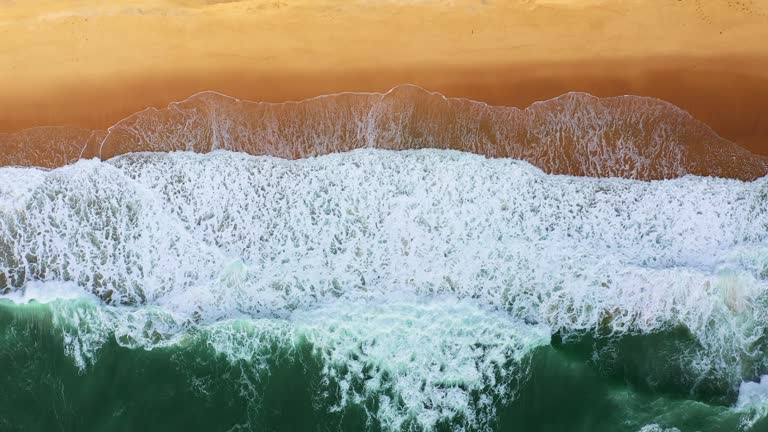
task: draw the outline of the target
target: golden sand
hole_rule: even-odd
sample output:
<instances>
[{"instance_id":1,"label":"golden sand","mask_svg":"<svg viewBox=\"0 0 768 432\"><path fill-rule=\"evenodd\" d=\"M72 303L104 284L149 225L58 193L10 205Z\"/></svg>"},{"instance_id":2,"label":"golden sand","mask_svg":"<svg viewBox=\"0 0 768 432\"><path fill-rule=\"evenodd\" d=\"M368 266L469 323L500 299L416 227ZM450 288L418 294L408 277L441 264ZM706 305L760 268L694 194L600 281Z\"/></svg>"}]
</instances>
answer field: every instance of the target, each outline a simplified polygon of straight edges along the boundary
<instances>
[{"instance_id":1,"label":"golden sand","mask_svg":"<svg viewBox=\"0 0 768 432\"><path fill-rule=\"evenodd\" d=\"M181 100L198 91L211 89L244 99L282 101L341 91L383 91L406 81L452 96L466 97L498 105L523 106L576 89L602 96L633 94L657 97L678 105L715 128L722 135L759 153L768 153L768 36L768 1L682 0L460 0L450 1L326 0L180 1L148 0L107 2L92 0L0 0L0 131L11 131L38 125L64 125L103 129L137 110Z\"/></svg>"}]
</instances>

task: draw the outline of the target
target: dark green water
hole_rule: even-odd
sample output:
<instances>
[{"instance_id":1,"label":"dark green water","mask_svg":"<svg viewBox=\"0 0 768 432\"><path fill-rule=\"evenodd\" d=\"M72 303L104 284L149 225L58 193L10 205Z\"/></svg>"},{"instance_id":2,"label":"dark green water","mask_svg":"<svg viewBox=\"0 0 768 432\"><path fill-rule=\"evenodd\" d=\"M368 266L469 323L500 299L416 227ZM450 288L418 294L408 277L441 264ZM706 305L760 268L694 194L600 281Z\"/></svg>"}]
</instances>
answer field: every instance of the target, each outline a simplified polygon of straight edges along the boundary
<instances>
[{"instance_id":1,"label":"dark green water","mask_svg":"<svg viewBox=\"0 0 768 432\"><path fill-rule=\"evenodd\" d=\"M322 378L323 365L309 342L303 340L291 347L269 344L258 355L267 362L256 363L248 359L234 361L213 350L202 333L189 342L152 350L126 348L111 337L99 351L97 360L81 371L64 349L64 335L56 325L49 305L17 305L0 300L0 430L5 431L338 431L386 430L374 415L378 401L375 397L334 410L340 400L338 384ZM536 349L527 360L531 368L515 386L516 395L510 402L495 406L496 415L485 424L489 430L545 432L607 432L638 431L650 423L686 431L739 431L743 415L729 408L738 396L732 385L715 379L701 380L688 374L674 359L696 345L682 328L661 333L616 339L590 334L564 341L555 334L550 345ZM444 431L472 429L460 417L438 421L434 429ZM753 426L750 431L768 431L768 422L764 419ZM417 422L405 421L401 430L420 430Z\"/></svg>"}]
</instances>

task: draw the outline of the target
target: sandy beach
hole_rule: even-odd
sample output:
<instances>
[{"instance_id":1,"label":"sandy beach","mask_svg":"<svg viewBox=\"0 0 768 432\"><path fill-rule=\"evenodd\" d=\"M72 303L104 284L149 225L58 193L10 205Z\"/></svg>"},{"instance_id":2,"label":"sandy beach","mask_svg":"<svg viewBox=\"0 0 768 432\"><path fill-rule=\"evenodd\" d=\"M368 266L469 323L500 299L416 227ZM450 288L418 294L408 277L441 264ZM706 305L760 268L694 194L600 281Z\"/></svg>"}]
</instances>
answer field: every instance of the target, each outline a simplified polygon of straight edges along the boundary
<instances>
[{"instance_id":1,"label":"sandy beach","mask_svg":"<svg viewBox=\"0 0 768 432\"><path fill-rule=\"evenodd\" d=\"M754 42L768 38L768 1L683 1L465 1L244 1L238 2L141 0L107 5L94 1L4 1L0 2L0 79L4 83L0 96L0 131L8 132L41 125L61 125L100 129L148 106L162 107L202 90L214 90L243 99L274 101L296 100L339 91L384 91L400 83L413 83L449 96L469 98L495 104L521 107L571 91L584 91L600 96L635 94L660 98L684 108L726 137L758 153L768 154L768 111L763 109L768 98L768 45Z\"/></svg>"}]
</instances>

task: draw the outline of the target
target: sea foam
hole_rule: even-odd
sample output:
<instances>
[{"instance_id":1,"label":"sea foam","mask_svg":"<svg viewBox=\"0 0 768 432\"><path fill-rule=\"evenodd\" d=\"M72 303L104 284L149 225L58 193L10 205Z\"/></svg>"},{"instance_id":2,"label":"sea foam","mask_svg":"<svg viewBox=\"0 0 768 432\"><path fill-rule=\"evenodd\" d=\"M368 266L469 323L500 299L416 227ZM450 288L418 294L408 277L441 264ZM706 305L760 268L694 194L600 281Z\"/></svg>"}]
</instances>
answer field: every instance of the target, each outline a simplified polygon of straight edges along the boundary
<instances>
[{"instance_id":1,"label":"sea foam","mask_svg":"<svg viewBox=\"0 0 768 432\"><path fill-rule=\"evenodd\" d=\"M106 162L86 161L41 174L42 179L0 209L0 287L11 295L39 282L66 282L90 291L95 296L74 306L65 301L55 307L56 325L64 330L67 353L83 368L98 360L98 348L110 338L129 348L152 349L179 344L201 332L209 334L211 346L233 360L258 358L259 349L276 341L289 347L307 339L325 364L324 377L338 384L341 403L359 403L377 394L377 418L394 431L410 420L429 429L443 418L462 417L468 426L488 427L492 404L477 392L495 400L514 397L515 383L526 376L525 358L554 334L567 338L594 331L614 337L684 328L697 343L669 361L681 363L692 384L710 378L734 386L765 369L766 285L768 205L766 179L750 182L690 176L675 180L651 182L547 175L525 162L440 150L403 151L360 150L295 161L225 152L124 155ZM0 173L15 189L26 183L26 170L2 169Z\"/></svg>"}]
</instances>

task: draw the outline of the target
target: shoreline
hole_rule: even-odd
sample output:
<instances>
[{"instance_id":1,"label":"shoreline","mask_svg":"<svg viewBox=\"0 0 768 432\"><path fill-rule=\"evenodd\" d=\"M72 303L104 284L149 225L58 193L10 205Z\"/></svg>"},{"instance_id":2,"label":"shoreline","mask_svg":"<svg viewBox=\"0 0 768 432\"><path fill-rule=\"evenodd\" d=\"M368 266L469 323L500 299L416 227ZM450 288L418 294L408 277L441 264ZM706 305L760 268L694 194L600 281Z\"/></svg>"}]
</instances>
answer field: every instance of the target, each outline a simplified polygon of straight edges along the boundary
<instances>
[{"instance_id":1,"label":"shoreline","mask_svg":"<svg viewBox=\"0 0 768 432\"><path fill-rule=\"evenodd\" d=\"M766 175L768 158L755 154L720 136L708 125L673 104L658 99L633 95L601 98L582 92L572 92L531 104L523 109L449 97L416 85L400 85L383 92L342 92L290 102L254 102L211 91L200 92L161 109L149 108L138 111L104 130L79 129L68 127L38 127L0 136L0 145L6 149L0 156L0 165L62 166L81 158L97 157L108 159L116 155L136 152L188 150L205 153L217 148L291 159L298 159L360 148L396 149L439 148L460 150L487 156L526 160L548 173L595 177L622 177L648 180L673 178L689 174L751 180Z\"/></svg>"},{"instance_id":2,"label":"shoreline","mask_svg":"<svg viewBox=\"0 0 768 432\"><path fill-rule=\"evenodd\" d=\"M242 100L272 102L298 101L318 96L343 92L383 92L405 82L451 97L464 98L497 106L524 108L535 102L550 99L569 92L584 92L600 97L635 95L656 98L676 105L710 126L721 136L757 154L768 155L768 111L763 109L768 100L768 72L768 58L728 57L724 58L670 57L663 58L603 59L557 62L470 66L455 65L380 69L329 69L310 71L271 71L225 70L204 74L189 72L149 74L145 76L119 77L70 84L57 83L55 89L40 89L35 92L7 92L0 96L0 106L14 108L0 111L0 133L8 133L41 126L63 126L97 130L105 129L126 117L150 107L164 108L171 102L183 100L200 91L216 91Z\"/></svg>"}]
</instances>

